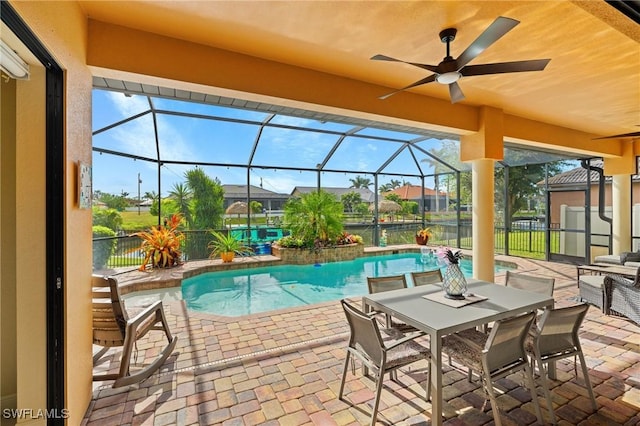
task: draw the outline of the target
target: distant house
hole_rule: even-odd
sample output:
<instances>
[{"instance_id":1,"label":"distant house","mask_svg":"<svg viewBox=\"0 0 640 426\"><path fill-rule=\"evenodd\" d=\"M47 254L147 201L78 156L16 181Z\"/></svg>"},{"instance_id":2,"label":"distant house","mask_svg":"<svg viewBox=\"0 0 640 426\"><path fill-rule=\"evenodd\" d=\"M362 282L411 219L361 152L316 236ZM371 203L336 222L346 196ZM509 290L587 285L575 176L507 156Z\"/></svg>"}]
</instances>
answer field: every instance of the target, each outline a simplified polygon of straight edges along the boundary
<instances>
[{"instance_id":1,"label":"distant house","mask_svg":"<svg viewBox=\"0 0 640 426\"><path fill-rule=\"evenodd\" d=\"M581 166L548 178L548 184L549 190L552 191L551 198L551 206L550 223L560 223L561 205L572 206L585 206L585 193L587 181L587 170ZM599 203L599 174L591 170L590 175L591 184L590 193L590 206L597 207ZM636 203L640 202L640 176L632 175L632 202ZM612 204L611 177L605 176L605 207L610 207ZM602 168L604 163L600 160L592 160L590 165ZM544 189L545 182L541 181L536 184L540 187Z\"/></svg>"},{"instance_id":2,"label":"distant house","mask_svg":"<svg viewBox=\"0 0 640 426\"><path fill-rule=\"evenodd\" d=\"M433 189L428 188L416 185L407 184L403 186L387 192L382 193L383 197L390 194L395 194L405 201L413 201L417 202L420 210L422 209L422 195L424 192L425 210L427 211L446 210L449 200L446 192L441 191L437 192ZM437 199L437 210L436 207L436 197Z\"/></svg>"},{"instance_id":3,"label":"distant house","mask_svg":"<svg viewBox=\"0 0 640 426\"><path fill-rule=\"evenodd\" d=\"M251 201L255 201L260 202L266 211L282 210L285 203L289 198L289 195L266 190L256 186L250 185L249 188ZM237 201L242 201L246 202L248 194L247 190L248 186L244 185L223 184L222 186L224 190L224 208L226 209L228 206Z\"/></svg>"},{"instance_id":4,"label":"distant house","mask_svg":"<svg viewBox=\"0 0 640 426\"><path fill-rule=\"evenodd\" d=\"M340 200L343 195L348 193L355 192L360 194L362 202L370 204L374 202L375 198L375 193L368 188L353 188L331 187L322 187L322 190L334 194ZM313 186L296 186L291 193L291 196L300 196L300 195L312 192L317 191L317 187Z\"/></svg>"}]
</instances>

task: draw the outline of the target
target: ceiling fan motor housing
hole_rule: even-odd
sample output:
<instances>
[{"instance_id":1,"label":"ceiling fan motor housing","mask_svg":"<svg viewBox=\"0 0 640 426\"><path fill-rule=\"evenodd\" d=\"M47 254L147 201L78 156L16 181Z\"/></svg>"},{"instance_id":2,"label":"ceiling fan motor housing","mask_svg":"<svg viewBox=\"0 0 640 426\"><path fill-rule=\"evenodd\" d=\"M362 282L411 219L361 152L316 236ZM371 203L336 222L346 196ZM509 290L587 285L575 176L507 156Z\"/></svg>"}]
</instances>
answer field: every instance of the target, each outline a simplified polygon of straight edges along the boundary
<instances>
[{"instance_id":1,"label":"ceiling fan motor housing","mask_svg":"<svg viewBox=\"0 0 640 426\"><path fill-rule=\"evenodd\" d=\"M453 28L443 29L439 34L440 40L444 43L449 43L455 40L456 35L457 33L457 29Z\"/></svg>"}]
</instances>

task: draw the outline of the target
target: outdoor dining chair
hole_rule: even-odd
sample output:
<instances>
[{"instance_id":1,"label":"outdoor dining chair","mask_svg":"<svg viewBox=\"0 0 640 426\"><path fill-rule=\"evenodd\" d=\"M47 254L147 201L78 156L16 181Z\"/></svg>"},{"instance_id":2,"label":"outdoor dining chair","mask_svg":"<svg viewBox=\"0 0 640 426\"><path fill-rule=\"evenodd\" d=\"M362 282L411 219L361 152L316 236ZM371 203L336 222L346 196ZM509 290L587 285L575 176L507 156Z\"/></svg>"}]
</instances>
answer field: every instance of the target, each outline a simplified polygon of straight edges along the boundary
<instances>
[{"instance_id":1,"label":"outdoor dining chair","mask_svg":"<svg viewBox=\"0 0 640 426\"><path fill-rule=\"evenodd\" d=\"M350 328L350 334L338 398L344 402L343 395L349 362L352 361L352 374L356 375L353 365L353 359L358 359L366 369L374 372L376 387L375 399L372 410L370 426L375 425L377 417L378 408L385 374L393 372L400 368L421 360L429 360L431 356L430 350L415 341L415 335L403 335L394 329L388 330L383 330L388 336L383 335L373 315L364 313L343 299L341 303ZM429 363L427 363L426 401L430 400L430 378Z\"/></svg>"},{"instance_id":2,"label":"outdoor dining chair","mask_svg":"<svg viewBox=\"0 0 640 426\"><path fill-rule=\"evenodd\" d=\"M483 386L490 399L495 425L501 426L501 420L493 382L516 371L523 370L528 380L538 422L542 424L542 416L536 393L536 389L531 366L525 350L525 340L535 316L534 311L523 315L497 321L489 334L473 329L469 329L443 337L442 343L443 351L454 360L468 368L468 378L470 382L473 370L479 372Z\"/></svg>"},{"instance_id":3,"label":"outdoor dining chair","mask_svg":"<svg viewBox=\"0 0 640 426\"><path fill-rule=\"evenodd\" d=\"M121 297L117 279L93 274L92 279L93 305L93 343L103 347L93 358L94 365L111 347L122 347L121 359L118 373L106 374L93 374L93 380L114 380L113 388L134 384L142 381L149 377L163 365L176 346L177 336L172 336L167 323L161 301L157 301L138 312L128 312ZM131 372L131 358L135 343L152 330L160 331L165 335L167 342L163 349L157 354L154 361Z\"/></svg>"},{"instance_id":4,"label":"outdoor dining chair","mask_svg":"<svg viewBox=\"0 0 640 426\"><path fill-rule=\"evenodd\" d=\"M440 269L434 269L434 270L419 272L412 272L411 275L414 286L419 286L431 284L435 284L442 283L442 274Z\"/></svg>"},{"instance_id":5,"label":"outdoor dining chair","mask_svg":"<svg viewBox=\"0 0 640 426\"><path fill-rule=\"evenodd\" d=\"M555 278L528 275L508 270L506 273L505 285L511 287L542 294L550 296L553 296Z\"/></svg>"},{"instance_id":6,"label":"outdoor dining chair","mask_svg":"<svg viewBox=\"0 0 640 426\"><path fill-rule=\"evenodd\" d=\"M369 293L371 294L394 290L402 289L408 287L406 277L403 273L399 275L377 277L367 277L367 281ZM394 319L389 315L385 315L386 322L384 327L391 328L395 328L404 333L413 332L419 332L419 330L409 325Z\"/></svg>"},{"instance_id":7,"label":"outdoor dining chair","mask_svg":"<svg viewBox=\"0 0 640 426\"><path fill-rule=\"evenodd\" d=\"M553 297L554 286L555 284L555 278L535 276L507 270L506 273L505 285L511 287L527 291L534 292ZM490 325L485 325L485 329L484 331L488 333L490 330ZM537 316L534 320L533 325L537 324Z\"/></svg>"},{"instance_id":8,"label":"outdoor dining chair","mask_svg":"<svg viewBox=\"0 0 640 426\"><path fill-rule=\"evenodd\" d=\"M537 363L540 375L540 379L547 403L547 408L555 425L556 420L547 380L547 373L544 364L569 357L574 357L574 373L577 379L577 366L575 361L576 355L580 360L585 386L591 399L593 409L597 411L597 406L579 339L578 332L589 307L587 303L572 306L545 310L538 324L535 334L527 339L526 348L531 357L531 364Z\"/></svg>"}]
</instances>

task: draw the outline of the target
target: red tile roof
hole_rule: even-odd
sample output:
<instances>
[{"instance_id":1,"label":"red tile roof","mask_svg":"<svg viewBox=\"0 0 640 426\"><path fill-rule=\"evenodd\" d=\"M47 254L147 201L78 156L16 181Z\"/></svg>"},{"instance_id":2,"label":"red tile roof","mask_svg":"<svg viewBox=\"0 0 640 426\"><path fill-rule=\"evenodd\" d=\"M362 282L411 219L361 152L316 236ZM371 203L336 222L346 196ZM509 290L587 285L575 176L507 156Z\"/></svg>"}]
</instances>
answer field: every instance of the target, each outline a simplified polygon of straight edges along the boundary
<instances>
[{"instance_id":1,"label":"red tile roof","mask_svg":"<svg viewBox=\"0 0 640 426\"><path fill-rule=\"evenodd\" d=\"M422 197L421 190L424 189L424 196L435 196L437 192L433 189L427 188L422 188L421 186L408 184L390 191L382 193L384 195L388 195L393 193L398 195L401 199L406 200L418 199ZM439 195L443 196L447 194L443 191L439 191Z\"/></svg>"}]
</instances>

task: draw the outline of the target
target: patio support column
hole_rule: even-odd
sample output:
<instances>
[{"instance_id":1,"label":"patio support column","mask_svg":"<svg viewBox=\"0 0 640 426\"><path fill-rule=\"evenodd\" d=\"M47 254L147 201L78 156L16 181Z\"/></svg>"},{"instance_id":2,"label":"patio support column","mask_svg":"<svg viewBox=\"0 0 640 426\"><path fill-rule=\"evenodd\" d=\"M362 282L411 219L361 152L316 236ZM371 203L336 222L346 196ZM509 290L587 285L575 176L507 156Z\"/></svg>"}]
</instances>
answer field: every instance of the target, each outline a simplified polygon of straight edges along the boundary
<instances>
[{"instance_id":1,"label":"patio support column","mask_svg":"<svg viewBox=\"0 0 640 426\"><path fill-rule=\"evenodd\" d=\"M495 251L494 226L494 161L490 159L477 159L472 162L472 206L473 272L474 278L494 282L494 255Z\"/></svg>"},{"instance_id":2,"label":"patio support column","mask_svg":"<svg viewBox=\"0 0 640 426\"><path fill-rule=\"evenodd\" d=\"M613 175L612 190L612 215L613 219L612 226L612 253L616 254L624 252L631 251L632 242L631 221L631 202L630 198L631 190L631 179L629 175L624 174Z\"/></svg>"},{"instance_id":3,"label":"patio support column","mask_svg":"<svg viewBox=\"0 0 640 426\"><path fill-rule=\"evenodd\" d=\"M479 131L474 134L461 136L461 147L460 151L461 161L471 162L472 168L472 234L473 278L494 282L495 233L494 224L494 161L503 159L503 115L502 110L489 107L482 107L479 116L480 122Z\"/></svg>"},{"instance_id":4,"label":"patio support column","mask_svg":"<svg viewBox=\"0 0 640 426\"><path fill-rule=\"evenodd\" d=\"M612 253L617 254L627 251L631 251L632 243L631 218L631 176L636 173L636 156L633 144L623 141L621 144L623 155L620 157L604 159L604 174L612 176L612 216L613 220L612 227Z\"/></svg>"}]
</instances>

